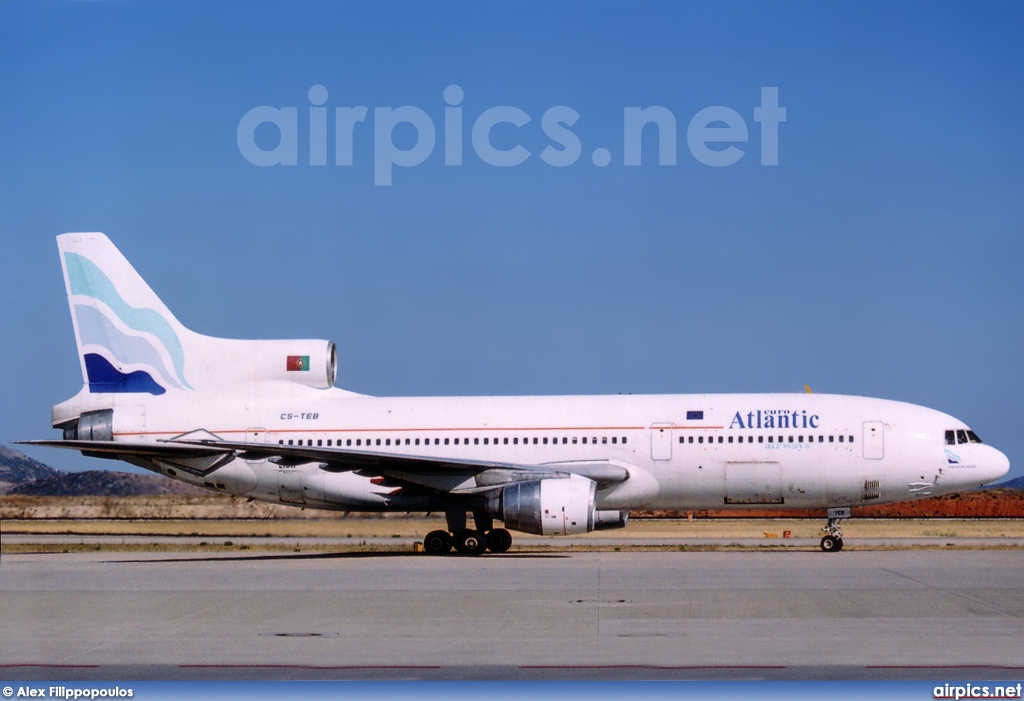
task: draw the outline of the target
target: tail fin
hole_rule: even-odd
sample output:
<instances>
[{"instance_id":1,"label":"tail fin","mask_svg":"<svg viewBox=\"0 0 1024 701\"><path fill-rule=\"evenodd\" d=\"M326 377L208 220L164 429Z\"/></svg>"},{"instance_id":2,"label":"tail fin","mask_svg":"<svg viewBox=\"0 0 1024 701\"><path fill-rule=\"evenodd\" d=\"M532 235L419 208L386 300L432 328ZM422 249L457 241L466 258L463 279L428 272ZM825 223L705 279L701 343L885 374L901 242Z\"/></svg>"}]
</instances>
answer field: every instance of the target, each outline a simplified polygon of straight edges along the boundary
<instances>
[{"instance_id":1,"label":"tail fin","mask_svg":"<svg viewBox=\"0 0 1024 701\"><path fill-rule=\"evenodd\" d=\"M333 343L325 340L231 340L201 335L184 328L109 239L103 233L69 233L57 237L85 386L92 393L146 393L159 396L169 391L205 390L228 387L251 389L262 382L285 383L319 389L333 388L336 374L336 351Z\"/></svg>"},{"instance_id":2,"label":"tail fin","mask_svg":"<svg viewBox=\"0 0 1024 701\"><path fill-rule=\"evenodd\" d=\"M103 233L69 233L57 237L84 380L92 392L140 392L158 395L169 389L191 389L185 370L185 344L191 332L184 328L108 238Z\"/></svg>"}]
</instances>

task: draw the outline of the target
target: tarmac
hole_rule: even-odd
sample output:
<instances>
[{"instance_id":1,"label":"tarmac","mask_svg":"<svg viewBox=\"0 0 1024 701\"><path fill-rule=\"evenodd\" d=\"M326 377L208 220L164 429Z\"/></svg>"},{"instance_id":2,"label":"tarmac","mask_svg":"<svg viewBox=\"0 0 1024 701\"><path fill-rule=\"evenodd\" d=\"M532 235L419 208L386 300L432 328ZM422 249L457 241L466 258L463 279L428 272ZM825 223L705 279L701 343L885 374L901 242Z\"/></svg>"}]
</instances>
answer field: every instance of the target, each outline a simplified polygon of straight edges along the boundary
<instances>
[{"instance_id":1,"label":"tarmac","mask_svg":"<svg viewBox=\"0 0 1024 701\"><path fill-rule=\"evenodd\" d=\"M767 552L664 552L512 553L475 558L404 553L137 553L4 554L0 566L0 677L11 680L292 679L1019 679L1024 675L1024 550L931 550L811 552L786 549Z\"/></svg>"}]
</instances>

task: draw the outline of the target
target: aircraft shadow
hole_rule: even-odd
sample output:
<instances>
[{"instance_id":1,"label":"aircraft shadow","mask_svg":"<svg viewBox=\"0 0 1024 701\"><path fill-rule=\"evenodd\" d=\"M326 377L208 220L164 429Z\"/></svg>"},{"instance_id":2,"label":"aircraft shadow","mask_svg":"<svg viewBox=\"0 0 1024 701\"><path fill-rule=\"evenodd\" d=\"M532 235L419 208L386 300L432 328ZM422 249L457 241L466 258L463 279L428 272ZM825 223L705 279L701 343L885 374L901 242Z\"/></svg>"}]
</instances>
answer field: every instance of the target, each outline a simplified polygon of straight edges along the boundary
<instances>
[{"instance_id":1,"label":"aircraft shadow","mask_svg":"<svg viewBox=\"0 0 1024 701\"><path fill-rule=\"evenodd\" d=\"M153 563L188 562L225 562L248 561L302 560L335 559L360 559L426 557L434 559L457 558L467 558L471 557L452 553L444 556L433 556L415 552L345 552L341 553L299 553L227 556L183 557L151 559L131 559L105 560L104 563ZM571 557L567 554L541 553L503 553L478 556L487 559L559 559Z\"/></svg>"}]
</instances>

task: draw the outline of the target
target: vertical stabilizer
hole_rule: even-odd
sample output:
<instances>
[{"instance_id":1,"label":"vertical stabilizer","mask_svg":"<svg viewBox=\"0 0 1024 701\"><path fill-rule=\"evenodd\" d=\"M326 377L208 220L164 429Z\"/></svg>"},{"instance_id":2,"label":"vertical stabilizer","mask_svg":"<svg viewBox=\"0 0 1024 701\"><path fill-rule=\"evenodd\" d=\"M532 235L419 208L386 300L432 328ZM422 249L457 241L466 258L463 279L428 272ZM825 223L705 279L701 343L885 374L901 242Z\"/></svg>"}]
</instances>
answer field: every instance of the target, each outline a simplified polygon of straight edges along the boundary
<instances>
[{"instance_id":1,"label":"vertical stabilizer","mask_svg":"<svg viewBox=\"0 0 1024 701\"><path fill-rule=\"evenodd\" d=\"M103 233L69 233L57 237L84 382L93 393L146 393L159 396L169 390L191 389L186 368L185 345L192 334L182 326L110 240Z\"/></svg>"}]
</instances>

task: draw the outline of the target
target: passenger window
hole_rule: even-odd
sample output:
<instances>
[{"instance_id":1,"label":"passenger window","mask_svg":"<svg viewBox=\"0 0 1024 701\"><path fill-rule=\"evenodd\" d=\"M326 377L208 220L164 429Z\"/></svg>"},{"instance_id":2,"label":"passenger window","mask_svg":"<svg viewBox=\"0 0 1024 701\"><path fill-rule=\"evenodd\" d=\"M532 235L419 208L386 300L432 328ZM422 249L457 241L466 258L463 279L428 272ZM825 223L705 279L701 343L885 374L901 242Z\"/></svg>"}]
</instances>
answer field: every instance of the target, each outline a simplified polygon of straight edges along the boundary
<instances>
[{"instance_id":1,"label":"passenger window","mask_svg":"<svg viewBox=\"0 0 1024 701\"><path fill-rule=\"evenodd\" d=\"M509 443L509 440L506 436L503 440L503 444L506 445Z\"/></svg>"},{"instance_id":2,"label":"passenger window","mask_svg":"<svg viewBox=\"0 0 1024 701\"><path fill-rule=\"evenodd\" d=\"M848 436L848 441L849 443L853 443L854 441L854 437L855 436L852 435Z\"/></svg>"},{"instance_id":3,"label":"passenger window","mask_svg":"<svg viewBox=\"0 0 1024 701\"><path fill-rule=\"evenodd\" d=\"M484 445L488 445L489 443L489 439L485 437L483 440Z\"/></svg>"},{"instance_id":4,"label":"passenger window","mask_svg":"<svg viewBox=\"0 0 1024 701\"><path fill-rule=\"evenodd\" d=\"M774 441L774 437L772 436L768 436L768 443L773 443Z\"/></svg>"},{"instance_id":5,"label":"passenger window","mask_svg":"<svg viewBox=\"0 0 1024 701\"><path fill-rule=\"evenodd\" d=\"M736 438L738 443L743 443L743 436L740 436Z\"/></svg>"},{"instance_id":6,"label":"passenger window","mask_svg":"<svg viewBox=\"0 0 1024 701\"><path fill-rule=\"evenodd\" d=\"M288 445L293 445L293 440L291 439L288 440Z\"/></svg>"},{"instance_id":7,"label":"passenger window","mask_svg":"<svg viewBox=\"0 0 1024 701\"><path fill-rule=\"evenodd\" d=\"M513 440L513 444L515 444L517 445L519 440L518 437L514 437Z\"/></svg>"},{"instance_id":8,"label":"passenger window","mask_svg":"<svg viewBox=\"0 0 1024 701\"><path fill-rule=\"evenodd\" d=\"M758 436L758 443L763 443L764 436Z\"/></svg>"},{"instance_id":9,"label":"passenger window","mask_svg":"<svg viewBox=\"0 0 1024 701\"><path fill-rule=\"evenodd\" d=\"M617 437L612 436L612 444L617 444Z\"/></svg>"},{"instance_id":10,"label":"passenger window","mask_svg":"<svg viewBox=\"0 0 1024 701\"><path fill-rule=\"evenodd\" d=\"M577 437L573 437L572 440L572 444L577 444L578 440L578 438Z\"/></svg>"},{"instance_id":11,"label":"passenger window","mask_svg":"<svg viewBox=\"0 0 1024 701\"><path fill-rule=\"evenodd\" d=\"M434 445L440 445L440 440L439 438L435 438L434 441Z\"/></svg>"},{"instance_id":12,"label":"passenger window","mask_svg":"<svg viewBox=\"0 0 1024 701\"><path fill-rule=\"evenodd\" d=\"M601 442L603 444L607 444L607 437L602 437Z\"/></svg>"},{"instance_id":13,"label":"passenger window","mask_svg":"<svg viewBox=\"0 0 1024 701\"><path fill-rule=\"evenodd\" d=\"M459 440L460 439L456 438L454 440L454 445L459 445Z\"/></svg>"},{"instance_id":14,"label":"passenger window","mask_svg":"<svg viewBox=\"0 0 1024 701\"><path fill-rule=\"evenodd\" d=\"M838 440L841 444L844 440L844 436L840 435L838 438Z\"/></svg>"},{"instance_id":15,"label":"passenger window","mask_svg":"<svg viewBox=\"0 0 1024 701\"><path fill-rule=\"evenodd\" d=\"M625 437L622 438L622 442L624 445L627 441L627 438Z\"/></svg>"},{"instance_id":16,"label":"passenger window","mask_svg":"<svg viewBox=\"0 0 1024 701\"><path fill-rule=\"evenodd\" d=\"M703 436L699 436L698 439L698 443L702 444L704 440L704 438Z\"/></svg>"},{"instance_id":17,"label":"passenger window","mask_svg":"<svg viewBox=\"0 0 1024 701\"><path fill-rule=\"evenodd\" d=\"M818 437L818 442L820 443L824 442L824 436L820 435Z\"/></svg>"},{"instance_id":18,"label":"passenger window","mask_svg":"<svg viewBox=\"0 0 1024 701\"><path fill-rule=\"evenodd\" d=\"M582 438L582 443L585 444L587 444L587 438L585 437Z\"/></svg>"},{"instance_id":19,"label":"passenger window","mask_svg":"<svg viewBox=\"0 0 1024 701\"><path fill-rule=\"evenodd\" d=\"M688 439L688 441L691 445L694 441L694 437L693 436L689 436Z\"/></svg>"},{"instance_id":20,"label":"passenger window","mask_svg":"<svg viewBox=\"0 0 1024 701\"><path fill-rule=\"evenodd\" d=\"M828 440L830 443L834 442L834 436L832 435L831 434L828 438Z\"/></svg>"},{"instance_id":21,"label":"passenger window","mask_svg":"<svg viewBox=\"0 0 1024 701\"><path fill-rule=\"evenodd\" d=\"M448 445L450 444L450 440L449 438L445 438L444 441L444 445Z\"/></svg>"},{"instance_id":22,"label":"passenger window","mask_svg":"<svg viewBox=\"0 0 1024 701\"><path fill-rule=\"evenodd\" d=\"M679 439L679 443L682 444L684 443L684 437L680 436Z\"/></svg>"},{"instance_id":23,"label":"passenger window","mask_svg":"<svg viewBox=\"0 0 1024 701\"><path fill-rule=\"evenodd\" d=\"M322 447L323 443L322 444L322 439L318 439L317 441L317 445L318 447Z\"/></svg>"},{"instance_id":24,"label":"passenger window","mask_svg":"<svg viewBox=\"0 0 1024 701\"><path fill-rule=\"evenodd\" d=\"M794 438L793 436L789 436L788 439L788 443L792 443L794 442ZM781 437L780 440L781 442Z\"/></svg>"},{"instance_id":25,"label":"passenger window","mask_svg":"<svg viewBox=\"0 0 1024 701\"><path fill-rule=\"evenodd\" d=\"M803 443L804 441L804 437L802 436L798 436L798 441L796 442Z\"/></svg>"},{"instance_id":26,"label":"passenger window","mask_svg":"<svg viewBox=\"0 0 1024 701\"><path fill-rule=\"evenodd\" d=\"M410 445L410 440L411 439L407 438L405 440L405 445Z\"/></svg>"},{"instance_id":27,"label":"passenger window","mask_svg":"<svg viewBox=\"0 0 1024 701\"><path fill-rule=\"evenodd\" d=\"M734 440L732 436L729 436L728 441L729 444L733 443L733 439Z\"/></svg>"},{"instance_id":28,"label":"passenger window","mask_svg":"<svg viewBox=\"0 0 1024 701\"><path fill-rule=\"evenodd\" d=\"M538 439L539 438L535 437L533 439L533 444L536 445L538 444Z\"/></svg>"},{"instance_id":29,"label":"passenger window","mask_svg":"<svg viewBox=\"0 0 1024 701\"><path fill-rule=\"evenodd\" d=\"M718 438L718 443L721 444L724 442L724 437L720 436Z\"/></svg>"},{"instance_id":30,"label":"passenger window","mask_svg":"<svg viewBox=\"0 0 1024 701\"><path fill-rule=\"evenodd\" d=\"M473 440L474 445L479 445L479 438L474 438L474 442Z\"/></svg>"},{"instance_id":31,"label":"passenger window","mask_svg":"<svg viewBox=\"0 0 1024 701\"><path fill-rule=\"evenodd\" d=\"M386 439L385 441L385 445L390 446L391 444L391 439Z\"/></svg>"}]
</instances>

